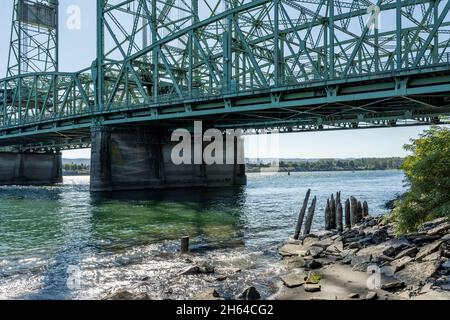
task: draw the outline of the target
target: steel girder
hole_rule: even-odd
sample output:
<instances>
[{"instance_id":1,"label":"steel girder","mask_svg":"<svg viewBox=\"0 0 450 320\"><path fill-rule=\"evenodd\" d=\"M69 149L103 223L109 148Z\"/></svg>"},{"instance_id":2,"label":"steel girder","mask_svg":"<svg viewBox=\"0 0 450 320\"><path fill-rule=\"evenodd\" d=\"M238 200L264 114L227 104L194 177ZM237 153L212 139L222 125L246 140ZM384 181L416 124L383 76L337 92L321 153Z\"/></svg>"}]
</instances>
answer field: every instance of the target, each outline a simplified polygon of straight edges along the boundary
<instances>
[{"instance_id":1,"label":"steel girder","mask_svg":"<svg viewBox=\"0 0 450 320\"><path fill-rule=\"evenodd\" d=\"M416 119L420 123L436 122L440 116L450 114L448 95L450 91L450 1L445 0L252 0L98 0L98 28L97 58L91 69L75 74L39 74L5 79L0 82L0 140L60 130L72 130L89 127L92 123L121 124L148 121L170 125L178 119L205 118L218 127L241 126L250 128L273 127L299 128L303 126L320 129L325 124L354 128L354 123L391 123L396 119ZM62 79L56 87L57 94L43 94L52 86L51 77ZM56 97L56 108L49 107L47 97Z\"/></svg>"}]
</instances>

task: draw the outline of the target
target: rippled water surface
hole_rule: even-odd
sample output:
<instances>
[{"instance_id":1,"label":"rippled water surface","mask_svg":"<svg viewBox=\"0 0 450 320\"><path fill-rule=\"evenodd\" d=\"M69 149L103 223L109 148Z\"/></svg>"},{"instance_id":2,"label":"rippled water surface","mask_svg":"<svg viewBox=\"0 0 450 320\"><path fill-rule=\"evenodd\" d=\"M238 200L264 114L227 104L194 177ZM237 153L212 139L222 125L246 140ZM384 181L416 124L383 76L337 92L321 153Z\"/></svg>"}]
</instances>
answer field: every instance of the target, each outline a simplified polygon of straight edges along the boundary
<instances>
[{"instance_id":1,"label":"rippled water surface","mask_svg":"<svg viewBox=\"0 0 450 320\"><path fill-rule=\"evenodd\" d=\"M316 229L323 227L323 211L327 196L341 189L343 198L353 195L369 203L372 215L385 213L384 203L403 190L403 173L399 171L371 171L365 172L329 172L264 175L250 174L247 187L213 189L165 190L150 192L124 192L98 195L89 193L89 177L66 177L63 185L51 187L0 187L0 299L101 299L112 292L125 288L131 291L146 292L154 299L168 298L176 299L189 297L207 283L214 283L214 276L196 277L179 277L179 271L193 263L209 262L225 275L230 268L241 268L242 272L217 285L225 297L233 297L248 284L256 284L265 297L274 292L271 276L277 272L277 247L292 234L299 208L308 187L319 198L314 225ZM186 235L191 236L194 253L187 257L177 254L179 238Z\"/></svg>"}]
</instances>

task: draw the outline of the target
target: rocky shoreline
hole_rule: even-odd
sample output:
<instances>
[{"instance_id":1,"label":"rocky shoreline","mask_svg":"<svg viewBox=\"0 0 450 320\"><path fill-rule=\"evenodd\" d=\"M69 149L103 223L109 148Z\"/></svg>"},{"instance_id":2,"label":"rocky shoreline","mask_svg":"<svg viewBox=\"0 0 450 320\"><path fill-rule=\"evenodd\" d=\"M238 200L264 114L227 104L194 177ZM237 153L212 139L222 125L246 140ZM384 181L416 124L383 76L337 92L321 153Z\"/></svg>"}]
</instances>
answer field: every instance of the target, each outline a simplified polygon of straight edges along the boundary
<instances>
[{"instance_id":1,"label":"rocky shoreline","mask_svg":"<svg viewBox=\"0 0 450 320\"><path fill-rule=\"evenodd\" d=\"M440 299L450 299L450 223L448 218L441 218L425 223L417 232L398 237L394 233L394 224L386 223L383 217L366 217L363 221L341 233L333 230L319 232L305 236L298 240L290 240L279 249L284 262L292 270L281 277L284 287L276 295L276 299Z\"/></svg>"},{"instance_id":2,"label":"rocky shoreline","mask_svg":"<svg viewBox=\"0 0 450 320\"><path fill-rule=\"evenodd\" d=\"M268 299L291 300L365 300L446 299L450 299L450 220L444 217L425 223L417 232L397 237L394 233L394 225L386 222L383 217L369 217L340 233L336 230L319 231L303 236L298 240L290 239L279 248L280 259L271 265L270 280L274 292L268 295L261 292L260 280L268 277L268 274L259 274L252 270L216 267L206 260L198 259L195 255L185 255L188 266L180 270L176 276L184 281L199 282L197 290L186 294L185 299L198 300L247 300ZM146 291L120 290L105 296L106 300L140 300L151 299L151 295ZM231 294L226 290L233 286L241 288L239 292ZM169 287L167 299L171 299ZM253 279L249 286L249 276ZM147 279L142 279L143 284Z\"/></svg>"}]
</instances>

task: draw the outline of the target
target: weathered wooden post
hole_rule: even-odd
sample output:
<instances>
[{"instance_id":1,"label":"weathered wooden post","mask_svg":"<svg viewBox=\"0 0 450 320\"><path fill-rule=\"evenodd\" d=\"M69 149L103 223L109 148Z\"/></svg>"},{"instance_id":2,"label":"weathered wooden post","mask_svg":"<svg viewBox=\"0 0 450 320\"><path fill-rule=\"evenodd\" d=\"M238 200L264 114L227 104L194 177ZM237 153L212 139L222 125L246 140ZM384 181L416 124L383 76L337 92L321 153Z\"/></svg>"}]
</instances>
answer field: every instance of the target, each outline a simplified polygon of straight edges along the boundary
<instances>
[{"instance_id":1,"label":"weathered wooden post","mask_svg":"<svg viewBox=\"0 0 450 320\"><path fill-rule=\"evenodd\" d=\"M341 203L341 191L338 191L336 194L336 204Z\"/></svg>"},{"instance_id":2,"label":"weathered wooden post","mask_svg":"<svg viewBox=\"0 0 450 320\"><path fill-rule=\"evenodd\" d=\"M336 204L333 193L331 196L330 205L331 216L330 217L330 225L331 229L336 229Z\"/></svg>"},{"instance_id":3,"label":"weathered wooden post","mask_svg":"<svg viewBox=\"0 0 450 320\"><path fill-rule=\"evenodd\" d=\"M345 203L345 227L347 228L351 228L351 222L350 205L350 201L348 198Z\"/></svg>"},{"instance_id":4,"label":"weathered wooden post","mask_svg":"<svg viewBox=\"0 0 450 320\"><path fill-rule=\"evenodd\" d=\"M299 215L295 231L294 238L296 240L298 240L303 222L304 220L305 214L309 200L311 189L308 189L301 209Z\"/></svg>"},{"instance_id":5,"label":"weathered wooden post","mask_svg":"<svg viewBox=\"0 0 450 320\"><path fill-rule=\"evenodd\" d=\"M361 201L358 201L357 207L358 221L359 222L361 222L363 219L363 207Z\"/></svg>"},{"instance_id":6,"label":"weathered wooden post","mask_svg":"<svg viewBox=\"0 0 450 320\"><path fill-rule=\"evenodd\" d=\"M350 214L351 226L353 226L357 224L358 222L358 202L356 198L352 196L350 198Z\"/></svg>"},{"instance_id":7,"label":"weathered wooden post","mask_svg":"<svg viewBox=\"0 0 450 320\"><path fill-rule=\"evenodd\" d=\"M342 232L344 227L343 224L343 210L342 205L339 201L337 204L337 208L336 210L337 214L336 218L337 226L337 230L340 232Z\"/></svg>"},{"instance_id":8,"label":"weathered wooden post","mask_svg":"<svg viewBox=\"0 0 450 320\"><path fill-rule=\"evenodd\" d=\"M369 215L369 210L368 203L369 202L365 201L363 203L363 217L368 217Z\"/></svg>"},{"instance_id":9,"label":"weathered wooden post","mask_svg":"<svg viewBox=\"0 0 450 320\"><path fill-rule=\"evenodd\" d=\"M181 248L180 250L182 254L190 252L189 251L189 243L190 239L187 235L186 237L181 238Z\"/></svg>"},{"instance_id":10,"label":"weathered wooden post","mask_svg":"<svg viewBox=\"0 0 450 320\"><path fill-rule=\"evenodd\" d=\"M326 205L324 214L325 218L325 230L331 230L331 212L330 203L329 199L327 199L327 203Z\"/></svg>"},{"instance_id":11,"label":"weathered wooden post","mask_svg":"<svg viewBox=\"0 0 450 320\"><path fill-rule=\"evenodd\" d=\"M315 210L317 199L317 197L315 196L312 201L312 203L309 209L308 210L308 214L305 223L304 235L310 234Z\"/></svg>"}]
</instances>

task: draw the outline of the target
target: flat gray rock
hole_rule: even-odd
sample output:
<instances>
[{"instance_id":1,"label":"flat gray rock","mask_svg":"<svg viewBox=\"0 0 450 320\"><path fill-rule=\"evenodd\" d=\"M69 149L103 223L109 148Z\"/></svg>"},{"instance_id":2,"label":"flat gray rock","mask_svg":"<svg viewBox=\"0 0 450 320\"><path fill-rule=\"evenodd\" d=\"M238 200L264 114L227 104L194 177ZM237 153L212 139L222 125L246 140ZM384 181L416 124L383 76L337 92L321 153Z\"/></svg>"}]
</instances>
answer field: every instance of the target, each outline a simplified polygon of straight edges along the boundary
<instances>
[{"instance_id":1,"label":"flat gray rock","mask_svg":"<svg viewBox=\"0 0 450 320\"><path fill-rule=\"evenodd\" d=\"M310 293L314 292L318 292L321 291L321 285L317 284L305 284L303 287L305 291L306 292L310 292Z\"/></svg>"},{"instance_id":2,"label":"flat gray rock","mask_svg":"<svg viewBox=\"0 0 450 320\"><path fill-rule=\"evenodd\" d=\"M292 244L285 244L279 249L279 253L283 256L305 256L309 250L309 246L296 245Z\"/></svg>"},{"instance_id":3,"label":"flat gray rock","mask_svg":"<svg viewBox=\"0 0 450 320\"><path fill-rule=\"evenodd\" d=\"M207 300L205 301L212 300L223 300L220 296L218 292L214 289L207 289L202 291L201 291L194 295L191 300Z\"/></svg>"},{"instance_id":4,"label":"flat gray rock","mask_svg":"<svg viewBox=\"0 0 450 320\"><path fill-rule=\"evenodd\" d=\"M440 259L441 257L441 252L439 251L437 251L429 255L424 257L423 259L422 257L422 261L435 261Z\"/></svg>"},{"instance_id":5,"label":"flat gray rock","mask_svg":"<svg viewBox=\"0 0 450 320\"><path fill-rule=\"evenodd\" d=\"M283 261L286 265L288 269L303 268L305 265L305 259L301 257L297 256L293 256L291 257L290 257L283 259Z\"/></svg>"},{"instance_id":6,"label":"flat gray rock","mask_svg":"<svg viewBox=\"0 0 450 320\"><path fill-rule=\"evenodd\" d=\"M390 263L394 268L395 272L402 270L408 263L414 260L413 258L408 256L404 256L404 257L395 260Z\"/></svg>"},{"instance_id":7,"label":"flat gray rock","mask_svg":"<svg viewBox=\"0 0 450 320\"><path fill-rule=\"evenodd\" d=\"M327 252L332 254L339 255L344 251L344 246L342 241L336 241L326 249Z\"/></svg>"},{"instance_id":8,"label":"flat gray rock","mask_svg":"<svg viewBox=\"0 0 450 320\"><path fill-rule=\"evenodd\" d=\"M404 282L394 279L384 280L381 286L381 289L384 290L389 291L393 291L401 289L405 287L405 286Z\"/></svg>"},{"instance_id":9,"label":"flat gray rock","mask_svg":"<svg viewBox=\"0 0 450 320\"><path fill-rule=\"evenodd\" d=\"M415 247L410 247L412 248L408 248L402 251L394 257L396 258L394 259L399 259L404 257L407 256L411 257L415 257L419 249Z\"/></svg>"},{"instance_id":10,"label":"flat gray rock","mask_svg":"<svg viewBox=\"0 0 450 320\"><path fill-rule=\"evenodd\" d=\"M354 256L351 261L351 265L354 266L367 263L370 263L371 259L371 256L369 255L361 256L357 255L359 256Z\"/></svg>"},{"instance_id":11,"label":"flat gray rock","mask_svg":"<svg viewBox=\"0 0 450 320\"><path fill-rule=\"evenodd\" d=\"M309 249L309 255L310 255L314 258L318 258L324 250L322 247L318 247L314 245Z\"/></svg>"},{"instance_id":12,"label":"flat gray rock","mask_svg":"<svg viewBox=\"0 0 450 320\"><path fill-rule=\"evenodd\" d=\"M280 278L285 286L289 288L293 288L301 286L306 283L305 282L306 274L296 273L291 273Z\"/></svg>"},{"instance_id":13,"label":"flat gray rock","mask_svg":"<svg viewBox=\"0 0 450 320\"><path fill-rule=\"evenodd\" d=\"M320 240L317 236L311 235L307 235L303 240L302 244L306 246L310 246L320 241Z\"/></svg>"},{"instance_id":14,"label":"flat gray rock","mask_svg":"<svg viewBox=\"0 0 450 320\"><path fill-rule=\"evenodd\" d=\"M425 257L426 256L431 254L438 250L441 244L442 244L442 240L439 240L435 241L422 247L419 251L416 256L416 259L419 260Z\"/></svg>"},{"instance_id":15,"label":"flat gray rock","mask_svg":"<svg viewBox=\"0 0 450 320\"><path fill-rule=\"evenodd\" d=\"M320 247L325 250L326 249L334 243L334 242L331 238L328 238L321 240L313 244L315 245L313 246Z\"/></svg>"},{"instance_id":16,"label":"flat gray rock","mask_svg":"<svg viewBox=\"0 0 450 320\"><path fill-rule=\"evenodd\" d=\"M422 231L424 228L425 230L433 228L443 223L449 222L449 219L446 217L441 217L424 223L421 227Z\"/></svg>"},{"instance_id":17,"label":"flat gray rock","mask_svg":"<svg viewBox=\"0 0 450 320\"><path fill-rule=\"evenodd\" d=\"M407 264L403 270L395 273L394 277L399 280L409 285L421 285L425 283L427 279L433 276L439 268L441 262L435 261L430 261L426 262L418 263L415 262Z\"/></svg>"},{"instance_id":18,"label":"flat gray rock","mask_svg":"<svg viewBox=\"0 0 450 320\"><path fill-rule=\"evenodd\" d=\"M450 224L449 222L445 222L447 223L441 224L427 231L427 235L433 236L437 235L441 235L447 232L450 228Z\"/></svg>"}]
</instances>

